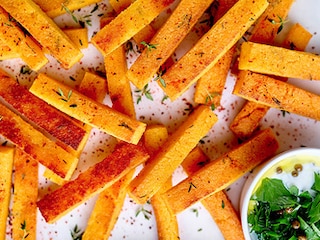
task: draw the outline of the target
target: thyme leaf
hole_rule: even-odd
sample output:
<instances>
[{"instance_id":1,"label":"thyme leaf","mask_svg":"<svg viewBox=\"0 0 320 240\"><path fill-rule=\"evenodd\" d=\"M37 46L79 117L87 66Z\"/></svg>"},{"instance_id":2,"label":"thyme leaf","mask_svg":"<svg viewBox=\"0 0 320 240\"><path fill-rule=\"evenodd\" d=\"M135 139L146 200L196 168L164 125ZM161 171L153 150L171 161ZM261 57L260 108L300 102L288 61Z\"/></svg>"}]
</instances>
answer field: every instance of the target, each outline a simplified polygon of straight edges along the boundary
<instances>
[{"instance_id":1,"label":"thyme leaf","mask_svg":"<svg viewBox=\"0 0 320 240\"><path fill-rule=\"evenodd\" d=\"M20 224L21 227L20 228L23 232L22 240L28 239L27 238L29 235L27 228L26 221L25 220L21 223Z\"/></svg>"},{"instance_id":2,"label":"thyme leaf","mask_svg":"<svg viewBox=\"0 0 320 240\"><path fill-rule=\"evenodd\" d=\"M135 91L138 95L137 94L137 99L136 103L138 104L142 101L142 97L144 96L148 99L152 101L153 101L153 96L152 98L151 89L150 91L149 87L147 83L143 88L142 90L135 90Z\"/></svg>"},{"instance_id":3,"label":"thyme leaf","mask_svg":"<svg viewBox=\"0 0 320 240\"><path fill-rule=\"evenodd\" d=\"M79 225L75 225L75 226L70 232L72 239L73 240L81 240L84 232L82 231L81 230L78 226Z\"/></svg>"},{"instance_id":4,"label":"thyme leaf","mask_svg":"<svg viewBox=\"0 0 320 240\"><path fill-rule=\"evenodd\" d=\"M188 191L189 193L192 189L193 188L198 188L191 182L189 182L189 187Z\"/></svg>"},{"instance_id":5,"label":"thyme leaf","mask_svg":"<svg viewBox=\"0 0 320 240\"><path fill-rule=\"evenodd\" d=\"M151 218L152 212L148 210L145 209L144 206L141 206L137 211L135 216L138 217L139 214L143 214L144 218L148 220Z\"/></svg>"}]
</instances>

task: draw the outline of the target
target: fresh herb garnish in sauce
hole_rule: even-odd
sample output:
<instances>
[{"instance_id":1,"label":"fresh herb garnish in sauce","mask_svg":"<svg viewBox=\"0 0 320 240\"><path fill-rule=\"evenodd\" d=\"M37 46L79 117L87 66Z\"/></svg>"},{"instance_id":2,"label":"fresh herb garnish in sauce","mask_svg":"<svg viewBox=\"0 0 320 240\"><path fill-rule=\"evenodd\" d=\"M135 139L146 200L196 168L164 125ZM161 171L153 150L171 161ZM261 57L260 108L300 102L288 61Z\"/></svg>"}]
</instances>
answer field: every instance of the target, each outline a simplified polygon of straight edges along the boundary
<instances>
[{"instance_id":1,"label":"fresh herb garnish in sauce","mask_svg":"<svg viewBox=\"0 0 320 240\"><path fill-rule=\"evenodd\" d=\"M268 239L287 239L291 240L298 239L306 239L310 240L320 239L320 173L314 173L315 181L312 187L311 186L312 191L305 191L301 192L296 186L291 186L287 188L282 181L278 179L268 178L263 179L261 184L251 199L256 201L252 212L249 213L248 218L248 222L251 228L251 231L256 233L259 239L267 240Z\"/></svg>"}]
</instances>

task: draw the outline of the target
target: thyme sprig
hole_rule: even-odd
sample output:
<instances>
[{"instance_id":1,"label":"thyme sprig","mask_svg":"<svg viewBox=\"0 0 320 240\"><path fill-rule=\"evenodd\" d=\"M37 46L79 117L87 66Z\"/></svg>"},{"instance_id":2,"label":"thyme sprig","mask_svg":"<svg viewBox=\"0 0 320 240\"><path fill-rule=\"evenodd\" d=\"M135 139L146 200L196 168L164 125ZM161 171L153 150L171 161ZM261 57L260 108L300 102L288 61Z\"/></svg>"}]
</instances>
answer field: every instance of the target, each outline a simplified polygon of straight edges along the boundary
<instances>
[{"instance_id":1,"label":"thyme sprig","mask_svg":"<svg viewBox=\"0 0 320 240\"><path fill-rule=\"evenodd\" d=\"M191 182L189 182L189 186L188 191L189 192L193 189L191 188L196 188L194 189L198 188Z\"/></svg>"},{"instance_id":2,"label":"thyme sprig","mask_svg":"<svg viewBox=\"0 0 320 240\"><path fill-rule=\"evenodd\" d=\"M196 208L192 208L191 210L194 214L195 212L196 217L200 216L199 215L199 210Z\"/></svg>"},{"instance_id":3,"label":"thyme sprig","mask_svg":"<svg viewBox=\"0 0 320 240\"><path fill-rule=\"evenodd\" d=\"M77 17L63 2L61 5L62 7L60 8L66 12L66 13L70 15L75 23L80 24L80 26L84 28L87 23L88 26L92 26L92 22L90 18L93 15L89 14L88 14L82 17ZM93 11L92 9L91 14ZM96 6L98 6L97 4ZM95 9L94 11L96 11Z\"/></svg>"},{"instance_id":4,"label":"thyme sprig","mask_svg":"<svg viewBox=\"0 0 320 240\"><path fill-rule=\"evenodd\" d=\"M278 21L271 18L268 18L268 21L273 24L279 24L279 29L278 27L277 34L279 34L283 29L284 25L287 21L284 20L281 16L277 15L278 19Z\"/></svg>"},{"instance_id":5,"label":"thyme sprig","mask_svg":"<svg viewBox=\"0 0 320 240\"><path fill-rule=\"evenodd\" d=\"M150 53L152 50L157 48L158 44L153 44L145 42L147 41L143 41L139 43L144 46L145 48L146 46L147 52L147 56L149 51Z\"/></svg>"},{"instance_id":6,"label":"thyme sprig","mask_svg":"<svg viewBox=\"0 0 320 240\"><path fill-rule=\"evenodd\" d=\"M28 239L27 238L29 235L27 228L26 222L24 219L23 223L20 224L21 227L20 228L23 232L22 240Z\"/></svg>"},{"instance_id":7,"label":"thyme sprig","mask_svg":"<svg viewBox=\"0 0 320 240\"><path fill-rule=\"evenodd\" d=\"M70 231L70 235L71 233L72 240L81 240L84 232L82 231L81 230L78 226L77 223L74 228L71 230Z\"/></svg>"},{"instance_id":8,"label":"thyme sprig","mask_svg":"<svg viewBox=\"0 0 320 240\"><path fill-rule=\"evenodd\" d=\"M214 111L216 107L214 103L212 103L211 102L212 102L215 97L220 95L221 94L217 92L213 92L211 93L207 91L207 95L208 94L205 100L205 104L208 104L211 103L211 104L210 107L212 111Z\"/></svg>"},{"instance_id":9,"label":"thyme sprig","mask_svg":"<svg viewBox=\"0 0 320 240\"><path fill-rule=\"evenodd\" d=\"M135 216L137 217L140 215L138 214L143 214L144 218L148 220L151 218L152 212L144 208L144 206L141 206L137 211Z\"/></svg>"},{"instance_id":10,"label":"thyme sprig","mask_svg":"<svg viewBox=\"0 0 320 240\"><path fill-rule=\"evenodd\" d=\"M143 88L142 90L139 89L135 90L135 94L136 93L138 94L136 103L138 104L142 101L142 97L144 96L148 99L152 101L153 101L153 96L152 98L151 90L148 85L147 83Z\"/></svg>"},{"instance_id":11,"label":"thyme sprig","mask_svg":"<svg viewBox=\"0 0 320 240\"><path fill-rule=\"evenodd\" d=\"M159 81L164 88L166 87L166 83L162 76L163 76L166 71L166 70L159 69L159 72L158 70L157 75L155 79L153 80L158 81Z\"/></svg>"},{"instance_id":12,"label":"thyme sprig","mask_svg":"<svg viewBox=\"0 0 320 240\"><path fill-rule=\"evenodd\" d=\"M69 101L71 97L73 92L72 93L72 89L71 91L70 89L68 93L66 97L62 90L63 89L59 88L57 89L59 90L55 91L61 98L59 99L65 102L69 102ZM77 104L71 104L68 106L73 108L77 107Z\"/></svg>"}]
</instances>

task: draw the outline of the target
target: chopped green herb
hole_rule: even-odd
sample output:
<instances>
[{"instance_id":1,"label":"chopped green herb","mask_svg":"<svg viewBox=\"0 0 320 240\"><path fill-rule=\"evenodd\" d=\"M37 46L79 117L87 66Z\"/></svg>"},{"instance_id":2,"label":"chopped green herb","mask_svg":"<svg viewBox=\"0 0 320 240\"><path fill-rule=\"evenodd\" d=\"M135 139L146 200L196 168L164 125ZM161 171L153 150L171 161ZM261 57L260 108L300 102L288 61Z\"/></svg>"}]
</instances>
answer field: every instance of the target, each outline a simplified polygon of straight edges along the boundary
<instances>
[{"instance_id":1,"label":"chopped green herb","mask_svg":"<svg viewBox=\"0 0 320 240\"><path fill-rule=\"evenodd\" d=\"M152 50L157 48L158 44L154 44L148 43L144 41L143 41L139 43L147 48L147 55L148 53L148 52L152 51Z\"/></svg>"},{"instance_id":2,"label":"chopped green herb","mask_svg":"<svg viewBox=\"0 0 320 240\"><path fill-rule=\"evenodd\" d=\"M268 21L273 24L279 24L279 27L277 31L277 34L279 34L282 30L284 26L284 24L288 21L284 21L284 19L278 15L277 18L278 16L278 21L277 21L273 19L269 18Z\"/></svg>"},{"instance_id":3,"label":"chopped green herb","mask_svg":"<svg viewBox=\"0 0 320 240\"><path fill-rule=\"evenodd\" d=\"M70 231L71 233L72 240L81 240L84 232L82 231L81 230L78 226L79 225L75 225L75 227Z\"/></svg>"},{"instance_id":4,"label":"chopped green herb","mask_svg":"<svg viewBox=\"0 0 320 240\"><path fill-rule=\"evenodd\" d=\"M278 179L273 179L267 178L263 179L260 186L252 197L252 199L255 203L252 212L249 213L248 218L248 222L251 227L252 231L256 233L259 239L299 239L299 237L307 237L303 239L320 239L320 207L320 173L314 173L315 181L312 187L313 192L305 191L301 191L295 186L286 187L282 181Z\"/></svg>"},{"instance_id":5,"label":"chopped green herb","mask_svg":"<svg viewBox=\"0 0 320 240\"><path fill-rule=\"evenodd\" d=\"M77 104L72 104L70 105L69 106L69 107L74 108L78 107L77 106Z\"/></svg>"},{"instance_id":6,"label":"chopped green herb","mask_svg":"<svg viewBox=\"0 0 320 240\"><path fill-rule=\"evenodd\" d=\"M143 96L144 96L148 99L152 101L153 101L153 97L152 96L151 91L148 86L148 84L146 84L142 90L136 90L134 91L138 94L136 103L139 104L141 101Z\"/></svg>"},{"instance_id":7,"label":"chopped green herb","mask_svg":"<svg viewBox=\"0 0 320 240\"><path fill-rule=\"evenodd\" d=\"M20 70L20 74L31 74L32 73L32 69L28 66L26 65L22 65L24 66L21 66Z\"/></svg>"},{"instance_id":8,"label":"chopped green herb","mask_svg":"<svg viewBox=\"0 0 320 240\"><path fill-rule=\"evenodd\" d=\"M194 208L192 208L191 210L194 214L195 212L196 217L200 216L199 215L199 213L198 209Z\"/></svg>"},{"instance_id":9,"label":"chopped green herb","mask_svg":"<svg viewBox=\"0 0 320 240\"><path fill-rule=\"evenodd\" d=\"M192 18L192 15L188 14L187 14L183 15L183 17L181 23L178 24L178 28L183 27L181 26L186 26L188 29L190 26L190 22Z\"/></svg>"},{"instance_id":10,"label":"chopped green herb","mask_svg":"<svg viewBox=\"0 0 320 240\"><path fill-rule=\"evenodd\" d=\"M54 92L56 92L61 98L59 99L65 102L69 102L69 101L71 97L73 92L71 91L73 90L69 90L68 94L66 97L64 94L62 90L63 89L58 88L58 90ZM70 104L69 107L73 108L77 107L77 104L73 103L74 104Z\"/></svg>"},{"instance_id":11,"label":"chopped green herb","mask_svg":"<svg viewBox=\"0 0 320 240\"><path fill-rule=\"evenodd\" d=\"M276 104L280 106L281 104L281 103L276 97L272 97L272 99Z\"/></svg>"},{"instance_id":12,"label":"chopped green herb","mask_svg":"<svg viewBox=\"0 0 320 240\"><path fill-rule=\"evenodd\" d=\"M222 199L221 204L222 209L226 208L225 207L225 203Z\"/></svg>"},{"instance_id":13,"label":"chopped green herb","mask_svg":"<svg viewBox=\"0 0 320 240\"><path fill-rule=\"evenodd\" d=\"M135 52L133 47L133 43L131 41L127 41L125 45L125 50L126 54L127 54L132 51L133 52Z\"/></svg>"},{"instance_id":14,"label":"chopped green herb","mask_svg":"<svg viewBox=\"0 0 320 240\"><path fill-rule=\"evenodd\" d=\"M62 8L60 8L70 15L75 23L79 23L78 19L77 18L73 13L74 12L70 11L70 9L63 3L61 4Z\"/></svg>"},{"instance_id":15,"label":"chopped green herb","mask_svg":"<svg viewBox=\"0 0 320 240\"><path fill-rule=\"evenodd\" d=\"M208 94L205 100L205 104L209 104L210 103L212 104L210 106L211 110L214 111L216 107L214 103L212 103L210 102L214 101L213 100L216 96L220 96L221 94L217 92L213 92L211 93L207 91L207 95Z\"/></svg>"},{"instance_id":16,"label":"chopped green herb","mask_svg":"<svg viewBox=\"0 0 320 240\"><path fill-rule=\"evenodd\" d=\"M21 228L20 228L23 232L22 240L27 239L27 238L29 235L28 230L27 232L27 227L26 222L24 219L23 223L20 224Z\"/></svg>"},{"instance_id":17,"label":"chopped green herb","mask_svg":"<svg viewBox=\"0 0 320 240\"><path fill-rule=\"evenodd\" d=\"M192 188L198 188L191 182L189 182L189 187L188 192L190 192Z\"/></svg>"},{"instance_id":18,"label":"chopped green herb","mask_svg":"<svg viewBox=\"0 0 320 240\"><path fill-rule=\"evenodd\" d=\"M83 29L84 28L86 23L88 26L92 26L92 22L90 18L92 16L91 14L87 15L84 16L79 19L74 15L73 11L72 11L63 3L61 4L62 8L60 8L70 15L75 23L80 24L80 25Z\"/></svg>"},{"instance_id":19,"label":"chopped green herb","mask_svg":"<svg viewBox=\"0 0 320 240\"><path fill-rule=\"evenodd\" d=\"M164 79L162 77L166 70L159 69L159 71L157 73L157 78L156 76L155 81L158 81L159 79L159 81L164 88L166 87L166 83Z\"/></svg>"},{"instance_id":20,"label":"chopped green herb","mask_svg":"<svg viewBox=\"0 0 320 240\"><path fill-rule=\"evenodd\" d=\"M74 77L70 76L69 75L69 79L73 81L77 81L76 80Z\"/></svg>"},{"instance_id":21,"label":"chopped green herb","mask_svg":"<svg viewBox=\"0 0 320 240\"><path fill-rule=\"evenodd\" d=\"M123 122L122 123L117 126L119 126L124 127L130 130L131 132L133 130L127 123Z\"/></svg>"},{"instance_id":22,"label":"chopped green herb","mask_svg":"<svg viewBox=\"0 0 320 240\"><path fill-rule=\"evenodd\" d=\"M135 216L137 217L140 213L143 214L144 218L148 220L151 218L152 212L148 210L146 210L142 205L137 211Z\"/></svg>"},{"instance_id":23,"label":"chopped green herb","mask_svg":"<svg viewBox=\"0 0 320 240\"><path fill-rule=\"evenodd\" d=\"M92 13L98 10L99 6L100 5L96 4L93 9L92 9L90 13Z\"/></svg>"},{"instance_id":24,"label":"chopped green herb","mask_svg":"<svg viewBox=\"0 0 320 240\"><path fill-rule=\"evenodd\" d=\"M168 99L170 97L168 95L164 95L164 96L161 101L162 105L164 102L164 101Z\"/></svg>"},{"instance_id":25,"label":"chopped green herb","mask_svg":"<svg viewBox=\"0 0 320 240\"><path fill-rule=\"evenodd\" d=\"M290 114L291 113L285 110L281 110L282 114L282 115L284 118L286 114Z\"/></svg>"}]
</instances>

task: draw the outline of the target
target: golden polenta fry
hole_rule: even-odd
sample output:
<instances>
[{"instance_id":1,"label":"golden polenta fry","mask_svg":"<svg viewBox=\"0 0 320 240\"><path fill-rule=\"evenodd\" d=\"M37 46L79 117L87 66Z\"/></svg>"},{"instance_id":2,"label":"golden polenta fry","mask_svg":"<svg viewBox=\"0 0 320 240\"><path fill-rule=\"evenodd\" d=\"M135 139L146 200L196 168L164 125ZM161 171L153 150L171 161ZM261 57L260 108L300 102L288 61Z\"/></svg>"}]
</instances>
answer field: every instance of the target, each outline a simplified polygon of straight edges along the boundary
<instances>
[{"instance_id":1,"label":"golden polenta fry","mask_svg":"<svg viewBox=\"0 0 320 240\"><path fill-rule=\"evenodd\" d=\"M243 35L268 6L268 1L264 0L253 1L251 0L239 0L225 15L216 22L213 26L182 58L166 71L162 78L166 84L166 86L162 88L171 100L175 100L183 93L217 62Z\"/></svg>"},{"instance_id":2,"label":"golden polenta fry","mask_svg":"<svg viewBox=\"0 0 320 240\"><path fill-rule=\"evenodd\" d=\"M54 80L43 74L39 74L33 83L30 89L31 92L57 108L63 112L93 127L95 127L121 140L131 143L137 144L145 130L146 124L143 123L136 120L107 106L90 99L77 91L59 82Z\"/></svg>"},{"instance_id":3,"label":"golden polenta fry","mask_svg":"<svg viewBox=\"0 0 320 240\"><path fill-rule=\"evenodd\" d=\"M320 69L313 66L318 66L320 63L320 56L310 53L287 49L286 48L250 42L246 42L242 44L240 53L239 62L239 70L247 70L260 73L284 77L304 79L305 80L320 80Z\"/></svg>"},{"instance_id":4,"label":"golden polenta fry","mask_svg":"<svg viewBox=\"0 0 320 240\"><path fill-rule=\"evenodd\" d=\"M129 195L138 203L143 204L161 189L162 186L172 174L176 168L180 165L183 160L193 148L197 145L201 138L205 136L207 133L217 121L217 117L208 106L202 105L195 109L174 133L168 139L157 154L151 158L139 174L131 183L129 186Z\"/></svg>"},{"instance_id":5,"label":"golden polenta fry","mask_svg":"<svg viewBox=\"0 0 320 240\"><path fill-rule=\"evenodd\" d=\"M273 156L278 148L278 143L271 129L266 129L248 141L240 145L234 149L208 164L163 194L169 207L177 214L195 203L204 199L215 193L224 189L225 188L262 162Z\"/></svg>"},{"instance_id":6,"label":"golden polenta fry","mask_svg":"<svg viewBox=\"0 0 320 240\"><path fill-rule=\"evenodd\" d=\"M12 228L13 240L20 240L26 238L26 236L31 239L36 239L37 223L37 207L36 203L38 199L38 163L28 155L18 148L17 148L15 153L14 160L14 187L13 202L12 213L13 217Z\"/></svg>"},{"instance_id":7,"label":"golden polenta fry","mask_svg":"<svg viewBox=\"0 0 320 240\"><path fill-rule=\"evenodd\" d=\"M75 64L82 58L83 54L67 36L63 32L49 16L44 13L38 5L31 0L17 0L13 1L9 0L1 0L0 5L30 33L44 48L48 49L53 56L59 61L64 68L71 68Z\"/></svg>"},{"instance_id":8,"label":"golden polenta fry","mask_svg":"<svg viewBox=\"0 0 320 240\"><path fill-rule=\"evenodd\" d=\"M160 14L161 12L173 2L173 0L161 0L155 1L139 0L135 0L129 7L124 10L112 21L104 27L93 37L92 42L102 53L105 57L107 55L131 38L141 30Z\"/></svg>"},{"instance_id":9,"label":"golden polenta fry","mask_svg":"<svg viewBox=\"0 0 320 240\"><path fill-rule=\"evenodd\" d=\"M271 107L276 108L293 113L318 120L320 120L320 105L318 104L320 100L320 96L311 92L305 90L291 84L273 78L268 76L248 71L242 71L239 75L233 93L236 95L246 99L252 101Z\"/></svg>"},{"instance_id":10,"label":"golden polenta fry","mask_svg":"<svg viewBox=\"0 0 320 240\"><path fill-rule=\"evenodd\" d=\"M1 169L0 174L0 239L6 239L6 232L7 220L9 212L9 205L11 193L12 174L13 164L14 152L14 148L10 147L8 147L0 146L0 165Z\"/></svg>"}]
</instances>

